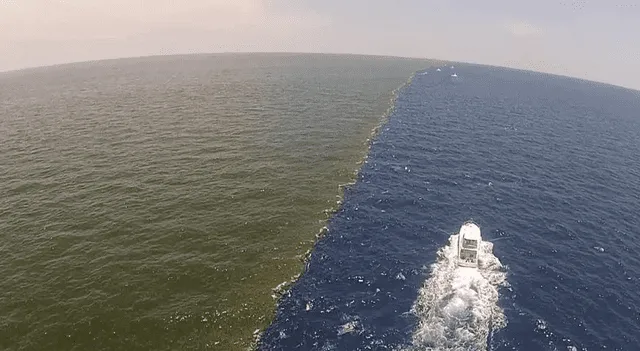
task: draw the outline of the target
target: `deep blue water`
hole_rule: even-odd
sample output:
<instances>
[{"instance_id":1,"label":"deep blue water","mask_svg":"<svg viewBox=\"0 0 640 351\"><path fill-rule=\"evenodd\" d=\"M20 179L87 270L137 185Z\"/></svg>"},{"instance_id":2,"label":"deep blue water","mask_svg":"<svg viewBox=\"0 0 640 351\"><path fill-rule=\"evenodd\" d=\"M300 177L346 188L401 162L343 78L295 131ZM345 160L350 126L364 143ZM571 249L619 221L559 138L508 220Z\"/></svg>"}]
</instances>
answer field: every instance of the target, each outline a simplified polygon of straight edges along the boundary
<instances>
[{"instance_id":1,"label":"deep blue water","mask_svg":"<svg viewBox=\"0 0 640 351\"><path fill-rule=\"evenodd\" d=\"M357 182L346 191L343 206L330 221L327 234L317 244L304 274L280 303L275 320L263 335L260 348L267 350L313 349L318 350L392 349L409 345L418 320L410 311L436 257L436 253L465 220L472 218L481 226L485 239L494 241L494 253L506 267L509 286L500 290L500 303L509 324L492 335L489 350L637 350L640 346L640 217L640 94L634 91L562 77L489 67L461 65L417 76L399 94L394 111L372 145L367 163L363 166ZM343 325L355 320L353 331L344 332Z\"/></svg>"}]
</instances>

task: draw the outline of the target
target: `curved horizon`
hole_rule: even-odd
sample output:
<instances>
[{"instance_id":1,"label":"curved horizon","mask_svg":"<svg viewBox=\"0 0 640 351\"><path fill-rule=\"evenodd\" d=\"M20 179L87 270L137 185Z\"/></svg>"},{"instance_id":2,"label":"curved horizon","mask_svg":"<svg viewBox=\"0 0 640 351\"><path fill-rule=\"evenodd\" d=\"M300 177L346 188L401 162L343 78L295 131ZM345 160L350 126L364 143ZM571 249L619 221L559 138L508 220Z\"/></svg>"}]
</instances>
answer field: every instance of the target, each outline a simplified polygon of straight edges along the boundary
<instances>
[{"instance_id":1,"label":"curved horizon","mask_svg":"<svg viewBox=\"0 0 640 351\"><path fill-rule=\"evenodd\" d=\"M372 54L330 52L316 52L260 51L248 51L244 52L208 52L186 53L162 54L155 54L136 56L115 57L77 61L63 62L37 66L31 66L5 70L0 70L0 75L5 74L10 74L16 72L26 71L66 66L87 64L114 61L142 59L179 57L182 56L206 56L229 55L315 55L338 56L346 56L387 59L400 59L426 61L446 65L472 65L510 69L520 71L579 80L592 83L608 85L608 86L640 92L640 88L631 87L609 82L590 79L582 77L564 74L541 71L531 69L476 62L466 62L436 58L415 57L405 56Z\"/></svg>"},{"instance_id":2,"label":"curved horizon","mask_svg":"<svg viewBox=\"0 0 640 351\"><path fill-rule=\"evenodd\" d=\"M454 62L465 62L534 71L580 78L640 90L640 45L634 35L640 31L640 6L629 0L600 3L587 3L581 0L561 2L543 0L532 4L500 0L479 3L471 0L402 0L397 2L354 0L346 3L335 0L239 0L232 2L224 0L197 0L181 3L166 0L132 2L123 0L63 1L26 0L0 2L0 23L4 24L0 36L0 71L106 59L175 54L239 52L293 52L358 54L423 58L431 57Z\"/></svg>"}]
</instances>

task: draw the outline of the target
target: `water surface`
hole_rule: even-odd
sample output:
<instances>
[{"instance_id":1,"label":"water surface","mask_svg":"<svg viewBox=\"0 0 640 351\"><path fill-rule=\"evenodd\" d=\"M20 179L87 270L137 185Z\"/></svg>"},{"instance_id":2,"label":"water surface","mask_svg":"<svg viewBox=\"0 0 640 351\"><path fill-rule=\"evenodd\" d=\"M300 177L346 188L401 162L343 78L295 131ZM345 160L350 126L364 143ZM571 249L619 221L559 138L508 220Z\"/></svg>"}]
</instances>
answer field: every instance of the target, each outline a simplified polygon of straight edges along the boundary
<instances>
[{"instance_id":1,"label":"water surface","mask_svg":"<svg viewBox=\"0 0 640 351\"><path fill-rule=\"evenodd\" d=\"M329 223L327 235L316 246L307 269L281 303L275 320L262 337L261 349L268 350L494 350L637 350L640 343L640 246L639 241L640 167L640 92L562 77L483 66L457 65L422 71L399 94L393 113L375 141L355 185L346 190L344 204ZM504 266L505 284L480 284L480 296L458 284L455 271L447 267L447 248L451 235L468 219L474 219L481 227L485 239L493 241L493 254ZM458 321L438 312L452 308ZM485 343L477 343L485 331L490 331ZM473 304L449 304L457 298ZM486 298L497 288L499 299ZM496 269L494 277L502 278L502 271ZM447 340L436 338L442 330ZM493 315L488 321L476 318ZM465 311L476 314L470 319Z\"/></svg>"},{"instance_id":2,"label":"water surface","mask_svg":"<svg viewBox=\"0 0 640 351\"><path fill-rule=\"evenodd\" d=\"M412 73L429 65L426 61L350 56L312 55L202 55L133 59L74 64L0 74L0 311L0 350L242 350L254 340L253 331L267 326L275 307L272 288L301 272L303 255L312 245L328 209L335 208L340 184L349 182L366 152L367 138L388 109L393 90L407 81Z\"/></svg>"}]
</instances>

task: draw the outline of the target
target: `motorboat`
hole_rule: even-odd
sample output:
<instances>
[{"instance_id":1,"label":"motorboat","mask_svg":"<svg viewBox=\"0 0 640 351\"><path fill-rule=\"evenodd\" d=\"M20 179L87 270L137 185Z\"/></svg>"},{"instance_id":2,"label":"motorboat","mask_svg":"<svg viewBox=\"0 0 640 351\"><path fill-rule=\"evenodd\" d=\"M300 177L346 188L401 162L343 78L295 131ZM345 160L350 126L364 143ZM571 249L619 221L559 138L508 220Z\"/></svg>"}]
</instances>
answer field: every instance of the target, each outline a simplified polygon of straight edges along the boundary
<instances>
[{"instance_id":1,"label":"motorboat","mask_svg":"<svg viewBox=\"0 0 640 351\"><path fill-rule=\"evenodd\" d=\"M437 71L440 72L442 70L439 68L437 68Z\"/></svg>"},{"instance_id":2,"label":"motorboat","mask_svg":"<svg viewBox=\"0 0 640 351\"><path fill-rule=\"evenodd\" d=\"M471 221L467 221L461 226L458 238L458 266L478 268L478 257L480 245L482 241L481 232L479 227Z\"/></svg>"},{"instance_id":3,"label":"motorboat","mask_svg":"<svg viewBox=\"0 0 640 351\"><path fill-rule=\"evenodd\" d=\"M459 76L455 73L454 73L450 75L452 76L450 77L456 78Z\"/></svg>"}]
</instances>

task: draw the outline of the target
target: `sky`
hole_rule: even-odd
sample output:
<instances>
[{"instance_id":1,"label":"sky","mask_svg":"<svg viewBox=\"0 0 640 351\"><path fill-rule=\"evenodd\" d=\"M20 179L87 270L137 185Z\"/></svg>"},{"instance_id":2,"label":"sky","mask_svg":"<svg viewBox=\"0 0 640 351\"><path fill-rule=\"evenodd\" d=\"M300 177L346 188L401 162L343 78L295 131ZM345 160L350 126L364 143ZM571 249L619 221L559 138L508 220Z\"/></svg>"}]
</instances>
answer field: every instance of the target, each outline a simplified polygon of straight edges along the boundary
<instances>
[{"instance_id":1,"label":"sky","mask_svg":"<svg viewBox=\"0 0 640 351\"><path fill-rule=\"evenodd\" d=\"M0 71L70 62L150 55L231 52L296 52L349 53L417 57L497 65L566 75L640 89L640 4L638 0L357 0L0 0Z\"/></svg>"}]
</instances>

